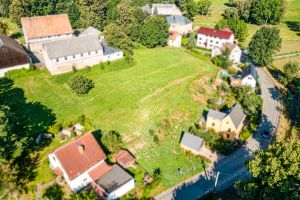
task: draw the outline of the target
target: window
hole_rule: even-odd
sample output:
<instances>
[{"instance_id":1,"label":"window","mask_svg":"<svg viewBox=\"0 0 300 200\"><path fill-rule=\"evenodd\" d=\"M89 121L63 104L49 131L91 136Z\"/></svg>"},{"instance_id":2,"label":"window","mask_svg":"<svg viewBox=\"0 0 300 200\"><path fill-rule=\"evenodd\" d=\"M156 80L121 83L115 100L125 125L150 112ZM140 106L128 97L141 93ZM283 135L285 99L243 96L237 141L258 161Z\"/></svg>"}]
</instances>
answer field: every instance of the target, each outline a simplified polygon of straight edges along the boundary
<instances>
[{"instance_id":1,"label":"window","mask_svg":"<svg viewBox=\"0 0 300 200\"><path fill-rule=\"evenodd\" d=\"M216 40L216 44L219 44L218 40L217 42Z\"/></svg>"},{"instance_id":2,"label":"window","mask_svg":"<svg viewBox=\"0 0 300 200\"><path fill-rule=\"evenodd\" d=\"M90 50L88 53L89 57L91 54Z\"/></svg>"},{"instance_id":3,"label":"window","mask_svg":"<svg viewBox=\"0 0 300 200\"><path fill-rule=\"evenodd\" d=\"M215 123L212 123L212 126L215 126Z\"/></svg>"},{"instance_id":4,"label":"window","mask_svg":"<svg viewBox=\"0 0 300 200\"><path fill-rule=\"evenodd\" d=\"M56 62L59 62L59 59L57 57Z\"/></svg>"},{"instance_id":5,"label":"window","mask_svg":"<svg viewBox=\"0 0 300 200\"><path fill-rule=\"evenodd\" d=\"M67 59L67 57L63 57L65 58L66 61Z\"/></svg>"},{"instance_id":6,"label":"window","mask_svg":"<svg viewBox=\"0 0 300 200\"><path fill-rule=\"evenodd\" d=\"M73 56L74 60L76 56L74 54Z\"/></svg>"},{"instance_id":7,"label":"window","mask_svg":"<svg viewBox=\"0 0 300 200\"><path fill-rule=\"evenodd\" d=\"M211 44L213 41L214 40L210 40Z\"/></svg>"},{"instance_id":8,"label":"window","mask_svg":"<svg viewBox=\"0 0 300 200\"><path fill-rule=\"evenodd\" d=\"M83 53L81 53L81 57L83 57Z\"/></svg>"},{"instance_id":9,"label":"window","mask_svg":"<svg viewBox=\"0 0 300 200\"><path fill-rule=\"evenodd\" d=\"M231 129L229 127L228 132L231 132Z\"/></svg>"}]
</instances>

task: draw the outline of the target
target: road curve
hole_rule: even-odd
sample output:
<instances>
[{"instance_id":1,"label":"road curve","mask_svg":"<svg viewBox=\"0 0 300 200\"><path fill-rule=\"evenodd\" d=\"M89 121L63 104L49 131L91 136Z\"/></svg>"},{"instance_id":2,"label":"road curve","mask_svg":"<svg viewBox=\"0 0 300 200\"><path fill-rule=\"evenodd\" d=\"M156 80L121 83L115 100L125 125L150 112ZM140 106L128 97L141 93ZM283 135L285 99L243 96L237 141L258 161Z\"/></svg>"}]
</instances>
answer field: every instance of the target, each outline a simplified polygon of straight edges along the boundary
<instances>
[{"instance_id":1,"label":"road curve","mask_svg":"<svg viewBox=\"0 0 300 200\"><path fill-rule=\"evenodd\" d=\"M252 150L265 149L273 137L278 125L280 117L280 99L279 101L280 94L272 82L262 69L257 68L261 90L261 94L263 99L262 120L260 127L257 130L247 141L245 145L230 155L219 161L207 170L208 177L203 172L165 191L154 198L157 200L169 200L173 199L178 200L190 200L197 199L214 190L215 173L220 172L218 186L217 190L222 190L233 185L235 181L242 179L249 178L250 176L244 163L248 159L252 156ZM272 136L265 138L261 136L262 131L269 129L272 133Z\"/></svg>"}]
</instances>

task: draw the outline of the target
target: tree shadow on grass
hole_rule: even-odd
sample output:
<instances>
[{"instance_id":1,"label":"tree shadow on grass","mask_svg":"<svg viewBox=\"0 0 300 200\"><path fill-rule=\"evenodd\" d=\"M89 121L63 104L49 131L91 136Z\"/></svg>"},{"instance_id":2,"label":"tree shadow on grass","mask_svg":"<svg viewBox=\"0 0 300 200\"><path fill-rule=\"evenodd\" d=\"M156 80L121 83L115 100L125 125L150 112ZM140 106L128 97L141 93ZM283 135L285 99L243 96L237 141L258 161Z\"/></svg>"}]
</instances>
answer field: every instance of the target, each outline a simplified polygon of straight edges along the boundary
<instances>
[{"instance_id":1,"label":"tree shadow on grass","mask_svg":"<svg viewBox=\"0 0 300 200\"><path fill-rule=\"evenodd\" d=\"M284 22L290 30L296 32L299 37L300 35L300 22L291 21L288 21Z\"/></svg>"},{"instance_id":2,"label":"tree shadow on grass","mask_svg":"<svg viewBox=\"0 0 300 200\"><path fill-rule=\"evenodd\" d=\"M14 87L14 82L10 79L5 77L0 79L0 105L4 105L10 108L9 122L13 128L11 132L15 134L18 141L22 141L22 148L20 156L13 160L11 166L15 173L16 182L21 185L25 187L27 183L34 180L36 176L36 169L39 163L37 151L48 145L51 141L43 143L43 146L36 146L35 141L36 137L41 133L46 132L49 127L55 123L56 118L52 110L48 108L39 102L33 102L27 101L27 98L25 97L23 89ZM8 158L13 158L12 154L15 152L8 151L4 153L6 153Z\"/></svg>"}]
</instances>

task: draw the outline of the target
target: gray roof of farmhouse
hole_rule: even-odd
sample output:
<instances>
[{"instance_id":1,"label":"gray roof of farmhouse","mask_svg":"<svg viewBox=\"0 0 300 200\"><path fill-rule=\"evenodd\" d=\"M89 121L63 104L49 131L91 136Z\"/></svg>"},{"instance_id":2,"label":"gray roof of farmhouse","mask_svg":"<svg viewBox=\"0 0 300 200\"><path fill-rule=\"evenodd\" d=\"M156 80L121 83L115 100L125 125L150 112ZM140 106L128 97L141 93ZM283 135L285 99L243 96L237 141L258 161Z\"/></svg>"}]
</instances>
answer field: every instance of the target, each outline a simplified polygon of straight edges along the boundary
<instances>
[{"instance_id":1,"label":"gray roof of farmhouse","mask_svg":"<svg viewBox=\"0 0 300 200\"><path fill-rule=\"evenodd\" d=\"M231 110L231 113L230 111L229 116L233 122L233 124L234 124L236 128L241 124L245 117L245 115L242 109L240 104L238 103L236 103Z\"/></svg>"},{"instance_id":2,"label":"gray roof of farmhouse","mask_svg":"<svg viewBox=\"0 0 300 200\"><path fill-rule=\"evenodd\" d=\"M194 151L198 152L200 151L202 146L204 142L203 138L200 137L187 132L185 132L182 137L180 144L183 146L187 147L194 150Z\"/></svg>"},{"instance_id":3,"label":"gray roof of farmhouse","mask_svg":"<svg viewBox=\"0 0 300 200\"><path fill-rule=\"evenodd\" d=\"M119 166L116 164L114 165L113 165L112 169L99 178L96 182L98 185L108 193L110 193L122 186L134 178L130 175Z\"/></svg>"},{"instance_id":4,"label":"gray roof of farmhouse","mask_svg":"<svg viewBox=\"0 0 300 200\"><path fill-rule=\"evenodd\" d=\"M77 54L94 51L98 50L102 50L102 46L99 40L98 41L98 37L99 36L91 34L93 35L88 35L84 36L74 37L62 40L53 41L53 42L46 43L43 45L49 57L49 58L54 59Z\"/></svg>"},{"instance_id":5,"label":"gray roof of farmhouse","mask_svg":"<svg viewBox=\"0 0 300 200\"><path fill-rule=\"evenodd\" d=\"M167 22L170 24L174 24L185 25L191 23L191 21L187 18L184 16L167 16L166 19L167 17Z\"/></svg>"},{"instance_id":6,"label":"gray roof of farmhouse","mask_svg":"<svg viewBox=\"0 0 300 200\"><path fill-rule=\"evenodd\" d=\"M89 27L83 31L82 31L81 35L89 35L94 34L98 36L101 34L101 30L100 32L99 30L95 28L90 26L91 27Z\"/></svg>"},{"instance_id":7,"label":"gray roof of farmhouse","mask_svg":"<svg viewBox=\"0 0 300 200\"><path fill-rule=\"evenodd\" d=\"M243 68L242 75L242 79L248 76L249 75L253 75L251 76L255 79L257 79L257 72L254 65L252 64L250 64L250 66L244 69Z\"/></svg>"},{"instance_id":8,"label":"gray roof of farmhouse","mask_svg":"<svg viewBox=\"0 0 300 200\"><path fill-rule=\"evenodd\" d=\"M107 55L112 54L118 52L122 52L122 50L115 48L112 47L108 45L106 41L103 41L101 42L103 50L103 55Z\"/></svg>"}]
</instances>

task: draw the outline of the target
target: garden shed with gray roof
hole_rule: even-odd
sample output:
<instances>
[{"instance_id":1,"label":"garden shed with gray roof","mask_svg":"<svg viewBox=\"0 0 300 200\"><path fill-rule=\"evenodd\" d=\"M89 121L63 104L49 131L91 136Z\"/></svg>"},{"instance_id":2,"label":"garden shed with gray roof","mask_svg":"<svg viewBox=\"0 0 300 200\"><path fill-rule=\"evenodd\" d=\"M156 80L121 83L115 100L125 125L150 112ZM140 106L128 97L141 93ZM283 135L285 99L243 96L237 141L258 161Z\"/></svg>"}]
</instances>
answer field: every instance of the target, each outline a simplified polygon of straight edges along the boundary
<instances>
[{"instance_id":1,"label":"garden shed with gray roof","mask_svg":"<svg viewBox=\"0 0 300 200\"><path fill-rule=\"evenodd\" d=\"M202 147L204 143L204 139L200 137L187 132L185 132L182 136L182 138L180 144L183 148L196 154L199 154Z\"/></svg>"}]
</instances>

